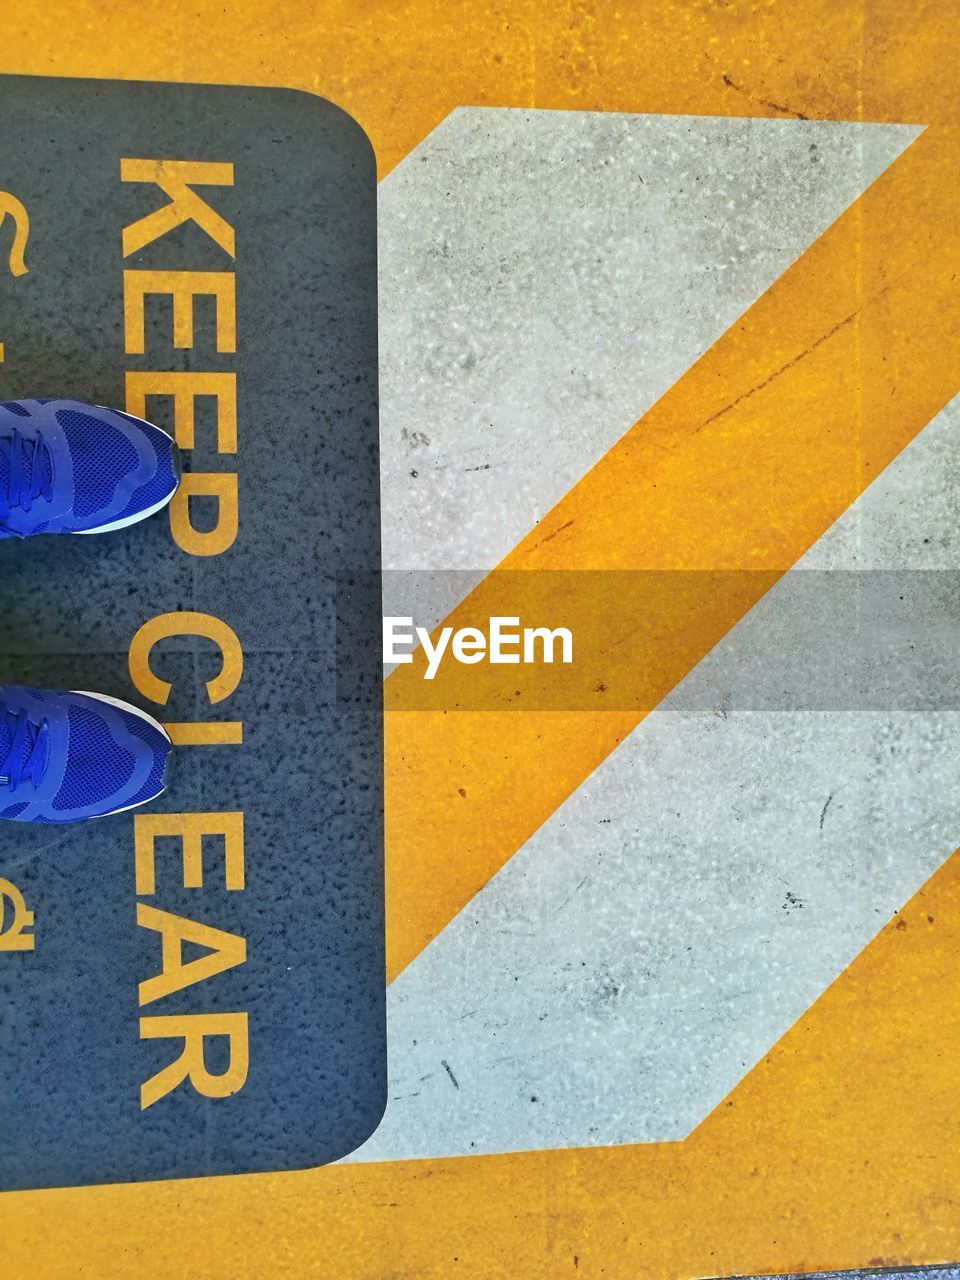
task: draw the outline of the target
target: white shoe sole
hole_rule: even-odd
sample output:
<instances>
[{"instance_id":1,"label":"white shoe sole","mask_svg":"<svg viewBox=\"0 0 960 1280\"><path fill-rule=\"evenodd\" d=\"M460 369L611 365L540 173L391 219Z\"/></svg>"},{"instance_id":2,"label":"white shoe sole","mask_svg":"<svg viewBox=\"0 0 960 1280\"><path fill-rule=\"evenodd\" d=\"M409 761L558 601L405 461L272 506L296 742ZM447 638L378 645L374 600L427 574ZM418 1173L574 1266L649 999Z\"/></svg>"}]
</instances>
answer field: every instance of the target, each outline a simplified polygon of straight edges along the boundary
<instances>
[{"instance_id":1,"label":"white shoe sole","mask_svg":"<svg viewBox=\"0 0 960 1280\"><path fill-rule=\"evenodd\" d=\"M172 747L172 740L163 725L147 713L136 707L121 700L97 693L74 690L74 694L104 703L133 715L150 725L162 735ZM122 807L97 816L98 817L107 817L137 809L157 799L164 794L166 787L162 787L156 794L132 805Z\"/></svg>"},{"instance_id":2,"label":"white shoe sole","mask_svg":"<svg viewBox=\"0 0 960 1280\"><path fill-rule=\"evenodd\" d=\"M88 530L73 531L73 536L89 536L112 532L129 527L145 520L168 506L179 489L181 481L179 477L177 484L173 491L164 499L151 507L126 518ZM127 417L159 431L163 435L177 448L175 439L162 429L154 424L126 413ZM107 406L95 406L99 408L104 408L109 410Z\"/></svg>"}]
</instances>

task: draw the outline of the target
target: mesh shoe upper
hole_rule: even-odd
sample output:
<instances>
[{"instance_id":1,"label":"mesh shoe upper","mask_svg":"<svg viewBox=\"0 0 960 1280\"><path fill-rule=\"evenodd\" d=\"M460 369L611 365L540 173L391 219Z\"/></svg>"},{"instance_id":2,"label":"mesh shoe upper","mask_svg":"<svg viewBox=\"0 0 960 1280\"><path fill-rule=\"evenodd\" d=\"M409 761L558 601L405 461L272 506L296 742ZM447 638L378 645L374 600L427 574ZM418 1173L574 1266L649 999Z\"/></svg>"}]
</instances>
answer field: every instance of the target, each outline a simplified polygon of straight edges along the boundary
<instances>
[{"instance_id":1,"label":"mesh shoe upper","mask_svg":"<svg viewBox=\"0 0 960 1280\"><path fill-rule=\"evenodd\" d=\"M179 452L174 442L161 430L121 412L66 400L28 400L0 403L0 537L25 537L40 533L91 533L131 524L165 505L177 490L180 474Z\"/></svg>"},{"instance_id":2,"label":"mesh shoe upper","mask_svg":"<svg viewBox=\"0 0 960 1280\"><path fill-rule=\"evenodd\" d=\"M164 777L171 746L169 738L155 722L123 704L116 705L91 695L0 686L0 819L60 823L101 816L144 803L164 791Z\"/></svg>"}]
</instances>

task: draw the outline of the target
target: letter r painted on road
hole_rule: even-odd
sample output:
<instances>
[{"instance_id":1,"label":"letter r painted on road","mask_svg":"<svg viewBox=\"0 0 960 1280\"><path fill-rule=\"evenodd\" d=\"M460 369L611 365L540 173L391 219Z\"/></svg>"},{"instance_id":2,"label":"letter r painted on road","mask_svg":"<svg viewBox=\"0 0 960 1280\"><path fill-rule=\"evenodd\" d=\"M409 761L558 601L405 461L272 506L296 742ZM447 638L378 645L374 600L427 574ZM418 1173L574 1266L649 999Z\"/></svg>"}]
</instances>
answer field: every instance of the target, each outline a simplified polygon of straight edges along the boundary
<instances>
[{"instance_id":1,"label":"letter r painted on road","mask_svg":"<svg viewBox=\"0 0 960 1280\"><path fill-rule=\"evenodd\" d=\"M248 1016L245 1012L140 1017L140 1039L183 1039L183 1049L179 1056L141 1086L141 1110L145 1110L188 1080L198 1094L215 1099L226 1098L242 1089L249 1073L249 1045ZM227 1066L222 1073L210 1073L205 1062L205 1044L207 1040L226 1037L228 1042Z\"/></svg>"}]
</instances>

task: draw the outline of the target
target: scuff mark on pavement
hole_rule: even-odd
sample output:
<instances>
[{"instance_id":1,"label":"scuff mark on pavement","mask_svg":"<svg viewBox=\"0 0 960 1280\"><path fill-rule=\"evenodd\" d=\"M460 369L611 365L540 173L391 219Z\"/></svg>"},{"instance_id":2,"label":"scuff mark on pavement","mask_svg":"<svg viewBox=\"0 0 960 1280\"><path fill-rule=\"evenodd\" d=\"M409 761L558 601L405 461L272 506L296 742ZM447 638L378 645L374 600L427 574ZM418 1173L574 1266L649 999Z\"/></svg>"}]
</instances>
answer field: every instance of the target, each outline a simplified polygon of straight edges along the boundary
<instances>
[{"instance_id":1,"label":"scuff mark on pavement","mask_svg":"<svg viewBox=\"0 0 960 1280\"><path fill-rule=\"evenodd\" d=\"M819 828L821 833L823 832L825 816L826 816L827 810L833 798L834 794L832 791L828 796L826 801L821 811L819 822Z\"/></svg>"},{"instance_id":2,"label":"scuff mark on pavement","mask_svg":"<svg viewBox=\"0 0 960 1280\"><path fill-rule=\"evenodd\" d=\"M785 105L760 97L734 81L728 74L722 74L722 80L726 86L742 94L751 101L767 108L798 119L802 121L809 120L808 116Z\"/></svg>"},{"instance_id":3,"label":"scuff mark on pavement","mask_svg":"<svg viewBox=\"0 0 960 1280\"><path fill-rule=\"evenodd\" d=\"M822 335L797 355L763 380L737 397L728 404L710 416L695 430L695 434L714 421L729 412L745 400L766 388L774 381L795 366L855 319L861 312L863 308L859 307Z\"/></svg>"}]
</instances>

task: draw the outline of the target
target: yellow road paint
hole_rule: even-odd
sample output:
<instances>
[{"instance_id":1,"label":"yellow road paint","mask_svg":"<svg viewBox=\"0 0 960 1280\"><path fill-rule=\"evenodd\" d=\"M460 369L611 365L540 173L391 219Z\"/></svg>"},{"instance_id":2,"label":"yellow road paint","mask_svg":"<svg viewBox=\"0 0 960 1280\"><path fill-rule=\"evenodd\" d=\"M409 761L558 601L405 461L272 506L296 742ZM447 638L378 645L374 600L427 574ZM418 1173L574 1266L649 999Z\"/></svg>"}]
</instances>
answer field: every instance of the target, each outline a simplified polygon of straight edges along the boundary
<instances>
[{"instance_id":1,"label":"yellow road paint","mask_svg":"<svg viewBox=\"0 0 960 1280\"><path fill-rule=\"evenodd\" d=\"M960 949L960 853L928 883L686 1142L386 1164L334 1166L306 1173L3 1196L0 1205L8 1273L54 1280L88 1276L207 1280L274 1275L307 1277L463 1276L513 1280L518 1276L613 1276L631 1280L947 1261L960 1255L960 1219L955 1198L960 1166L960 1127L955 1084L960 1035L955 969Z\"/></svg>"},{"instance_id":2,"label":"yellow road paint","mask_svg":"<svg viewBox=\"0 0 960 1280\"><path fill-rule=\"evenodd\" d=\"M730 116L950 123L960 119L954 75L960 53L960 7L952 0L915 12L898 0L810 0L803 5L771 0L752 6L673 0L654 6L599 0L488 0L480 5L463 0L279 0L267 21L258 5L211 0L74 0L69 6L25 0L6 16L0 71L285 86L323 94L351 113L369 133L384 176L453 110L462 105L549 108Z\"/></svg>"},{"instance_id":3,"label":"yellow road paint","mask_svg":"<svg viewBox=\"0 0 960 1280\"><path fill-rule=\"evenodd\" d=\"M636 1278L946 1261L960 1256L957 1078L960 1020L955 978L960 946L960 865L955 857L685 1143L370 1166L338 1166L307 1173L2 1196L0 1204L5 1270L12 1276L231 1279L269 1275L383 1277L594 1275ZM555 4L410 0L405 3L287 0L270 10L203 0L81 0L67 7L26 0L6 17L0 68L13 72L287 85L319 92L346 107L369 131L385 174L459 104L927 122L940 126L956 121L957 4L912 9L895 0L710 5L675 2L653 7L570 0ZM955 176L960 150L953 128L932 128L561 505L569 514L547 520L510 560L521 566L640 562L642 556L784 567L945 402L957 343ZM399 969L635 723L636 716L393 715L389 718L391 954ZM406 878L441 887L444 907L425 911L407 895ZM461 832L454 850L435 840L434 821ZM644 491L643 527L620 528ZM463 860L463 876L446 876L451 861Z\"/></svg>"}]
</instances>

